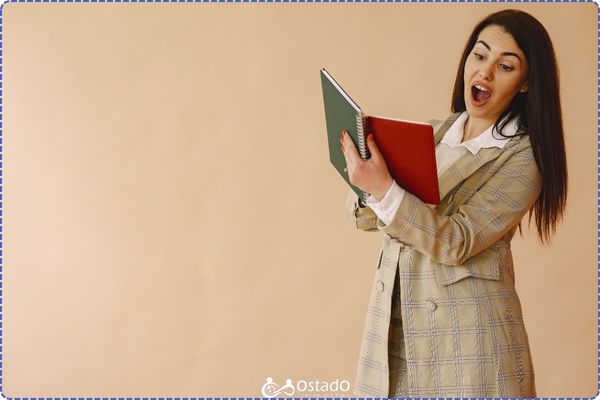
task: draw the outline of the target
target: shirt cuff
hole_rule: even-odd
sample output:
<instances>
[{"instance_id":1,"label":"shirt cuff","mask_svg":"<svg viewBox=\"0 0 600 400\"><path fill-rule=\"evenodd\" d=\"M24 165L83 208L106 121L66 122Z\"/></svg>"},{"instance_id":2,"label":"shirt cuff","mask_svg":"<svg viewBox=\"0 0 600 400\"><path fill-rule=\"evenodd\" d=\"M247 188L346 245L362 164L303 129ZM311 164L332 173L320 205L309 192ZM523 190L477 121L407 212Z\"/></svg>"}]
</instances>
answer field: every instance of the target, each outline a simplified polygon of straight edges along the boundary
<instances>
[{"instance_id":1,"label":"shirt cuff","mask_svg":"<svg viewBox=\"0 0 600 400\"><path fill-rule=\"evenodd\" d=\"M392 222L404 196L405 190L398 185L394 180L392 184L383 198L379 201L372 195L367 198L366 203L375 213L380 220L386 225L388 225Z\"/></svg>"}]
</instances>

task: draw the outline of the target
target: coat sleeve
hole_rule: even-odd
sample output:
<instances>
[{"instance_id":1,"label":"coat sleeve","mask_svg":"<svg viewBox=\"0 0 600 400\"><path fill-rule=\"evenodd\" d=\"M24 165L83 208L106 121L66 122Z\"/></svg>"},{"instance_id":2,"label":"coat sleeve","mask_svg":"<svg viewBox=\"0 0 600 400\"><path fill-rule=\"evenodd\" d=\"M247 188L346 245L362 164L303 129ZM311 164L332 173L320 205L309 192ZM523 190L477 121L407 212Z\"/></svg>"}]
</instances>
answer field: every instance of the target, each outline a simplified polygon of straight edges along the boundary
<instances>
[{"instance_id":1,"label":"coat sleeve","mask_svg":"<svg viewBox=\"0 0 600 400\"><path fill-rule=\"evenodd\" d=\"M466 260L489 247L519 223L521 219L536 201L541 191L541 177L530 145L522 149L517 149L481 187L463 204L459 206L455 213L448 215L439 214L436 209L407 192L391 223L387 226L378 220L379 229L416 250L427 255L436 262L448 265L462 265Z\"/></svg>"},{"instance_id":2,"label":"coat sleeve","mask_svg":"<svg viewBox=\"0 0 600 400\"><path fill-rule=\"evenodd\" d=\"M444 122L443 120L433 119L429 119L425 121L427 123L433 126L434 135Z\"/></svg>"},{"instance_id":3,"label":"coat sleeve","mask_svg":"<svg viewBox=\"0 0 600 400\"><path fill-rule=\"evenodd\" d=\"M357 229L363 230L369 232L378 231L378 217L372 209L368 207L359 207L358 201L358 197L354 191L350 190L346 199L346 210L347 216L355 225Z\"/></svg>"}]
</instances>

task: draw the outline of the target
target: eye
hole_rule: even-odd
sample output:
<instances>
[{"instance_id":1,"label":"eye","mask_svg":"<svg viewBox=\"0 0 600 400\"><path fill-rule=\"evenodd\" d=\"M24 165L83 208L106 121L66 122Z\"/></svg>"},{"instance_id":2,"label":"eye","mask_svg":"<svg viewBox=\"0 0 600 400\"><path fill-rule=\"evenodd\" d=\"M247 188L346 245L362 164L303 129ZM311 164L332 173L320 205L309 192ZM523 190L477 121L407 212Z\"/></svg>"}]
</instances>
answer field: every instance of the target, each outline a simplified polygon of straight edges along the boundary
<instances>
[{"instance_id":1,"label":"eye","mask_svg":"<svg viewBox=\"0 0 600 400\"><path fill-rule=\"evenodd\" d=\"M476 59L479 60L483 60L484 56L483 58L483 55L477 53L473 53Z\"/></svg>"},{"instance_id":2,"label":"eye","mask_svg":"<svg viewBox=\"0 0 600 400\"><path fill-rule=\"evenodd\" d=\"M514 68L508 65L504 64L500 64L501 69L506 72L512 71Z\"/></svg>"}]
</instances>

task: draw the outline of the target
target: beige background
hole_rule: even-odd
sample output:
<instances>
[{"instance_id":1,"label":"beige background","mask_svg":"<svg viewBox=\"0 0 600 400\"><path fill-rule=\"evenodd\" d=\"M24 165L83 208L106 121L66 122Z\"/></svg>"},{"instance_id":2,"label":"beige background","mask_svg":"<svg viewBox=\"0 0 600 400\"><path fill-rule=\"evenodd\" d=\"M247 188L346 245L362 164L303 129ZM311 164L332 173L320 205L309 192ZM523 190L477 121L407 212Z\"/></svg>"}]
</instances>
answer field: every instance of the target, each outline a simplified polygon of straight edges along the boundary
<instances>
[{"instance_id":1,"label":"beige background","mask_svg":"<svg viewBox=\"0 0 600 400\"><path fill-rule=\"evenodd\" d=\"M597 7L591 4L39 4L4 4L3 26L4 86L4 140L3 389L6 396L257 396L268 375L282 385L286 380L353 380L367 304L382 234L357 232L347 220L343 206L347 188L328 162L319 69L325 66L369 113L418 120L448 116L452 85L459 57L469 32L481 17L509 6L531 12L548 28L559 58L570 178L570 194L566 218L551 246L541 247L532 232L513 241L517 282L532 347L539 397L593 397L597 391L597 173Z\"/></svg>"}]
</instances>

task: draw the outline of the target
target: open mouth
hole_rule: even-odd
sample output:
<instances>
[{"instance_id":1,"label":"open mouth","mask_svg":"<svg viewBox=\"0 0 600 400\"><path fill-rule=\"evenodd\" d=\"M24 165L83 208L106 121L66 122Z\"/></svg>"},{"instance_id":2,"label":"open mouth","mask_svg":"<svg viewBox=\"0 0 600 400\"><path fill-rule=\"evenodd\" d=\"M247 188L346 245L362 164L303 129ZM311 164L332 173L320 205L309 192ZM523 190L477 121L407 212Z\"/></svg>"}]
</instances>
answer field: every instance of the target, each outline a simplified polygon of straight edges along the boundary
<instances>
[{"instance_id":1,"label":"open mouth","mask_svg":"<svg viewBox=\"0 0 600 400\"><path fill-rule=\"evenodd\" d=\"M491 93L482 86L477 84L476 84L471 87L471 92L475 105L482 105L488 101L491 96Z\"/></svg>"}]
</instances>

